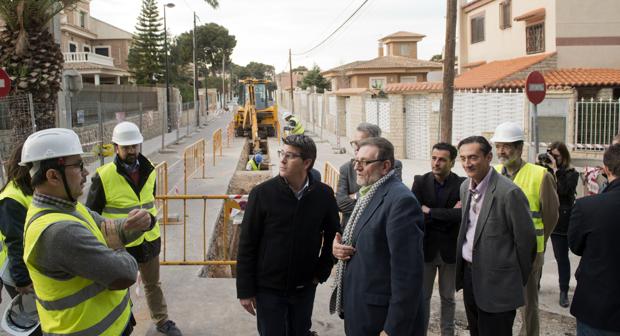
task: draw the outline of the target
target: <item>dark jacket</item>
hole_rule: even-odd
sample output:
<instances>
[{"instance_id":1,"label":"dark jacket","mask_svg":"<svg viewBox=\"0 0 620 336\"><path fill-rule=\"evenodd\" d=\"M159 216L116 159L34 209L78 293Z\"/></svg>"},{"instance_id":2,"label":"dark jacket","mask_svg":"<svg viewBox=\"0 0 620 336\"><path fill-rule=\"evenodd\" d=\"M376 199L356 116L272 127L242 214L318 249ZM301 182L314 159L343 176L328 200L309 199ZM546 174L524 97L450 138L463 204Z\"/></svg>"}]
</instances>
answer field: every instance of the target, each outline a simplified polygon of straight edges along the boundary
<instances>
[{"instance_id":1,"label":"dark jacket","mask_svg":"<svg viewBox=\"0 0 620 336\"><path fill-rule=\"evenodd\" d=\"M153 164L145 157L140 153L138 157L139 163L139 182L136 186L128 175L117 155L114 162L118 174L125 178L134 192L139 196L141 190L144 186L149 176L154 169ZM101 214L106 204L106 198L104 189L99 174L95 173L90 181L92 181L85 205L91 210ZM150 242L146 240L141 244L137 246L128 247L127 251L135 258L138 263L144 263L159 255L161 247L161 239L159 238ZM151 215L151 226L149 230L155 225L156 219ZM154 185L153 190L154 195L156 188Z\"/></svg>"},{"instance_id":2,"label":"dark jacket","mask_svg":"<svg viewBox=\"0 0 620 336\"><path fill-rule=\"evenodd\" d=\"M342 212L341 226L344 227L348 221L358 199L350 199L349 195L357 193L360 188L356 181L356 172L350 160L348 161L339 168L339 179L337 187L336 195L339 211ZM398 180L402 180L402 162L398 160L395 160L394 165L395 174Z\"/></svg>"},{"instance_id":3,"label":"dark jacket","mask_svg":"<svg viewBox=\"0 0 620 336\"><path fill-rule=\"evenodd\" d=\"M237 277L236 281L238 298L253 298L259 289L289 293L304 286L312 285L315 279L321 282L327 281L333 266L332 244L335 234L339 229L337 206L333 191L330 187L316 180L309 174L309 185L299 201L282 176L277 176L254 187L250 193L242 223L237 260Z\"/></svg>"},{"instance_id":4,"label":"dark jacket","mask_svg":"<svg viewBox=\"0 0 620 336\"><path fill-rule=\"evenodd\" d=\"M7 197L0 201L0 229L5 237L5 242L8 254L8 267L11 275L17 287L24 287L32 283L29 273L23 260L24 238L23 240L25 218L26 219L27 208L25 208L18 202L13 199Z\"/></svg>"},{"instance_id":5,"label":"dark jacket","mask_svg":"<svg viewBox=\"0 0 620 336\"><path fill-rule=\"evenodd\" d=\"M445 263L452 264L456 262L456 245L461 219L461 208L453 208L460 200L459 192L461 183L466 179L451 172L444 182L443 199L437 199L435 191L435 178L432 172L421 176L416 174L412 187L412 191L422 206L423 204L431 209L429 214L424 216L424 250L425 262L432 262L439 251L442 259Z\"/></svg>"},{"instance_id":6,"label":"dark jacket","mask_svg":"<svg viewBox=\"0 0 620 336\"><path fill-rule=\"evenodd\" d=\"M346 335L353 336L378 335L384 329L389 335L408 336L424 334L423 325L422 291L424 262L423 257L423 218L419 203L408 189L396 176L391 176L376 192L360 216L352 234L353 243L356 251L347 264L344 275L343 295L345 327Z\"/></svg>"},{"instance_id":7,"label":"dark jacket","mask_svg":"<svg viewBox=\"0 0 620 336\"><path fill-rule=\"evenodd\" d=\"M610 183L603 193L578 199L573 209L568 230L568 240L571 251L577 255L581 256L580 262L575 274L577 283L571 307L571 314L581 321L595 328L616 332L620 332L620 268L617 263L620 256L620 244L618 239L620 235L620 178Z\"/></svg>"},{"instance_id":8,"label":"dark jacket","mask_svg":"<svg viewBox=\"0 0 620 336\"><path fill-rule=\"evenodd\" d=\"M567 235L569 222L571 214L571 210L574 204L576 195L576 189L579 178L579 173L573 168L563 169L565 168L561 168L556 171L555 175L557 183L557 191L560 203L558 222L554 229L553 234Z\"/></svg>"}]
</instances>

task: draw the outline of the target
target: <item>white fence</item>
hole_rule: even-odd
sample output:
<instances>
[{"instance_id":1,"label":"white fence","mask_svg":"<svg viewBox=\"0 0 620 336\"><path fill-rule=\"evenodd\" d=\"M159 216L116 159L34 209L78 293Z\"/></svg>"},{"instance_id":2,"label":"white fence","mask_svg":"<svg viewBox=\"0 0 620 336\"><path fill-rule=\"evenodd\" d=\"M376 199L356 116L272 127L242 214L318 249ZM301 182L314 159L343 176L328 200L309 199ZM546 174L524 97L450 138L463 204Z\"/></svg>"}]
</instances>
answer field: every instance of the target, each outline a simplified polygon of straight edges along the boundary
<instances>
[{"instance_id":1,"label":"white fence","mask_svg":"<svg viewBox=\"0 0 620 336\"><path fill-rule=\"evenodd\" d=\"M605 147L610 144L614 136L619 133L620 127L620 100L601 100L595 101L594 99L586 100L583 99L575 103L575 136L574 138L575 150L586 150L603 151Z\"/></svg>"}]
</instances>

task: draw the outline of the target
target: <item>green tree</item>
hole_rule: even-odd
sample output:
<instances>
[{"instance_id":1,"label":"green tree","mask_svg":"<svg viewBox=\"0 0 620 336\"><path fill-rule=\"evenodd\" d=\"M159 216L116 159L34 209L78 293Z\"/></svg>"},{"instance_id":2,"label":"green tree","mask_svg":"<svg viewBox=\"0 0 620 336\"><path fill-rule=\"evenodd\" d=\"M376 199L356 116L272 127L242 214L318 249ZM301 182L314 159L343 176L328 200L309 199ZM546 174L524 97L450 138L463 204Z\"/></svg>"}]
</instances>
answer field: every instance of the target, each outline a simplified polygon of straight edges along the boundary
<instances>
[{"instance_id":1,"label":"green tree","mask_svg":"<svg viewBox=\"0 0 620 336\"><path fill-rule=\"evenodd\" d=\"M197 47L196 54L196 60L198 65L202 68L207 67L213 76L215 76L222 71L222 59L224 56L227 67L231 64L230 60L230 56L237 42L234 35L230 35L228 29L215 23L209 23L196 28L196 43ZM192 35L193 31L189 31L178 36L175 48L179 59L179 64L189 64L192 60L193 37Z\"/></svg>"},{"instance_id":2,"label":"green tree","mask_svg":"<svg viewBox=\"0 0 620 336\"><path fill-rule=\"evenodd\" d=\"M155 0L143 0L140 14L135 28L136 32L129 52L128 63L130 71L134 77L137 84L154 84L163 81L164 66L163 61L164 34L162 20L159 14L159 10Z\"/></svg>"},{"instance_id":3,"label":"green tree","mask_svg":"<svg viewBox=\"0 0 620 336\"><path fill-rule=\"evenodd\" d=\"M430 61L437 62L442 62L443 60L443 56L440 54L436 54L431 57Z\"/></svg>"},{"instance_id":4,"label":"green tree","mask_svg":"<svg viewBox=\"0 0 620 336\"><path fill-rule=\"evenodd\" d=\"M292 70L294 73L297 72L308 71L308 68L304 66L299 66L297 67L292 69Z\"/></svg>"},{"instance_id":5,"label":"green tree","mask_svg":"<svg viewBox=\"0 0 620 336\"><path fill-rule=\"evenodd\" d=\"M60 88L64 59L59 45L55 43L52 35L49 30L51 19L63 10L74 7L80 0L0 0L0 21L4 21L4 29L0 29L0 66L6 70L12 80L11 89L14 94L30 93L33 97L35 120L39 130L55 126L55 120L57 104L57 94ZM17 137L20 138L27 134L20 133L26 129L31 130L29 117L25 115L17 115L13 120L13 127Z\"/></svg>"},{"instance_id":6,"label":"green tree","mask_svg":"<svg viewBox=\"0 0 620 336\"><path fill-rule=\"evenodd\" d=\"M332 84L320 74L321 70L317 65L314 65L312 69L308 71L306 75L303 79L301 83L301 89L305 89L311 86L315 86L318 93L322 93L326 90L329 90Z\"/></svg>"}]
</instances>

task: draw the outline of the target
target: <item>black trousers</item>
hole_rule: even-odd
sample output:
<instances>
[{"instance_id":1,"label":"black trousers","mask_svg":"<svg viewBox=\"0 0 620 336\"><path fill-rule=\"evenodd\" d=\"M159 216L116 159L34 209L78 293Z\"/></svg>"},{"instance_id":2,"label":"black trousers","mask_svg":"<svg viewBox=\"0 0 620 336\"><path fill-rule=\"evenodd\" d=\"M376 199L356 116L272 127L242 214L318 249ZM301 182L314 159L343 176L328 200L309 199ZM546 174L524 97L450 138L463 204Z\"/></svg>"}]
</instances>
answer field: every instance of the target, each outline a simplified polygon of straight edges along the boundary
<instances>
[{"instance_id":1,"label":"black trousers","mask_svg":"<svg viewBox=\"0 0 620 336\"><path fill-rule=\"evenodd\" d=\"M552 234L551 239L553 247L554 255L558 265L559 285L561 291L566 292L569 290L569 283L570 279L571 269L569 258L569 249L568 245L567 236L565 235Z\"/></svg>"},{"instance_id":2,"label":"black trousers","mask_svg":"<svg viewBox=\"0 0 620 336\"><path fill-rule=\"evenodd\" d=\"M311 326L311 320L316 289L316 286L311 285L291 293L280 293L272 291L259 289L256 296L257 314L257 323L258 331L261 336L305 336L309 335Z\"/></svg>"},{"instance_id":3,"label":"black trousers","mask_svg":"<svg viewBox=\"0 0 620 336\"><path fill-rule=\"evenodd\" d=\"M496 313L486 312L482 310L477 306L473 290L471 269L471 265L463 259L464 267L463 291L464 303L470 331L470 335L475 336L512 336L512 331L516 310Z\"/></svg>"}]
</instances>

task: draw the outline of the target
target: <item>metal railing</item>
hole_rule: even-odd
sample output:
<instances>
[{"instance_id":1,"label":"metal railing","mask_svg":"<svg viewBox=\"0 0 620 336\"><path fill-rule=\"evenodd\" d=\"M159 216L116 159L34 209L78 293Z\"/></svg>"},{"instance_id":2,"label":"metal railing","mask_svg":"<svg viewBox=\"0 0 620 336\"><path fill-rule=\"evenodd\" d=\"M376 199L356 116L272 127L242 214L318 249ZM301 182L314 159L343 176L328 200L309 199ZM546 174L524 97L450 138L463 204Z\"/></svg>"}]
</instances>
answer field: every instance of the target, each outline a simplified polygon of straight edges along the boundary
<instances>
[{"instance_id":1,"label":"metal railing","mask_svg":"<svg viewBox=\"0 0 620 336\"><path fill-rule=\"evenodd\" d=\"M214 132L212 136L213 150L213 166L217 165L216 164L216 153L219 148L219 156L221 157L223 156L222 147L222 129L220 128Z\"/></svg>"},{"instance_id":2,"label":"metal railing","mask_svg":"<svg viewBox=\"0 0 620 336\"><path fill-rule=\"evenodd\" d=\"M187 182L191 177L195 173L202 168L202 178L205 178L205 172L206 160L205 156L206 146L206 142L203 138L190 145L185 148L183 153L184 175L184 193L187 194L188 190Z\"/></svg>"},{"instance_id":3,"label":"metal railing","mask_svg":"<svg viewBox=\"0 0 620 336\"><path fill-rule=\"evenodd\" d=\"M576 103L575 108L575 139L574 137L575 150L603 151L611 142L614 136L619 133L620 127L620 99L616 100L611 99L594 101L594 99L586 100L582 99Z\"/></svg>"},{"instance_id":4,"label":"metal railing","mask_svg":"<svg viewBox=\"0 0 620 336\"><path fill-rule=\"evenodd\" d=\"M163 202L164 206L163 223L161 231L162 247L162 256L161 265L236 265L236 260L229 260L229 248L233 245L228 242L234 237L227 234L231 220L230 214L232 209L238 209L242 208L233 200L247 200L247 195L158 195L155 199ZM208 256L207 211L207 200L220 200L224 201L223 217L223 225L219 230L215 229L214 232L219 234L218 238L220 250L218 254L223 257L218 260L208 260ZM171 201L183 201L182 232L182 239L173 239L174 242L182 241L182 250L181 257L174 259L169 259L169 234L167 226L169 203ZM188 237L196 237L196 227L189 227L188 220L189 216L186 212L188 201L202 201L202 214L200 231L201 241L198 247L201 249L199 258L188 256ZM195 249L191 251L196 256ZM197 209L194 205L191 209Z\"/></svg>"},{"instance_id":5,"label":"metal railing","mask_svg":"<svg viewBox=\"0 0 620 336\"><path fill-rule=\"evenodd\" d=\"M339 170L335 167L329 162L325 162L323 176L323 182L328 185L333 189L335 194L337 188L338 182L340 175Z\"/></svg>"}]
</instances>

